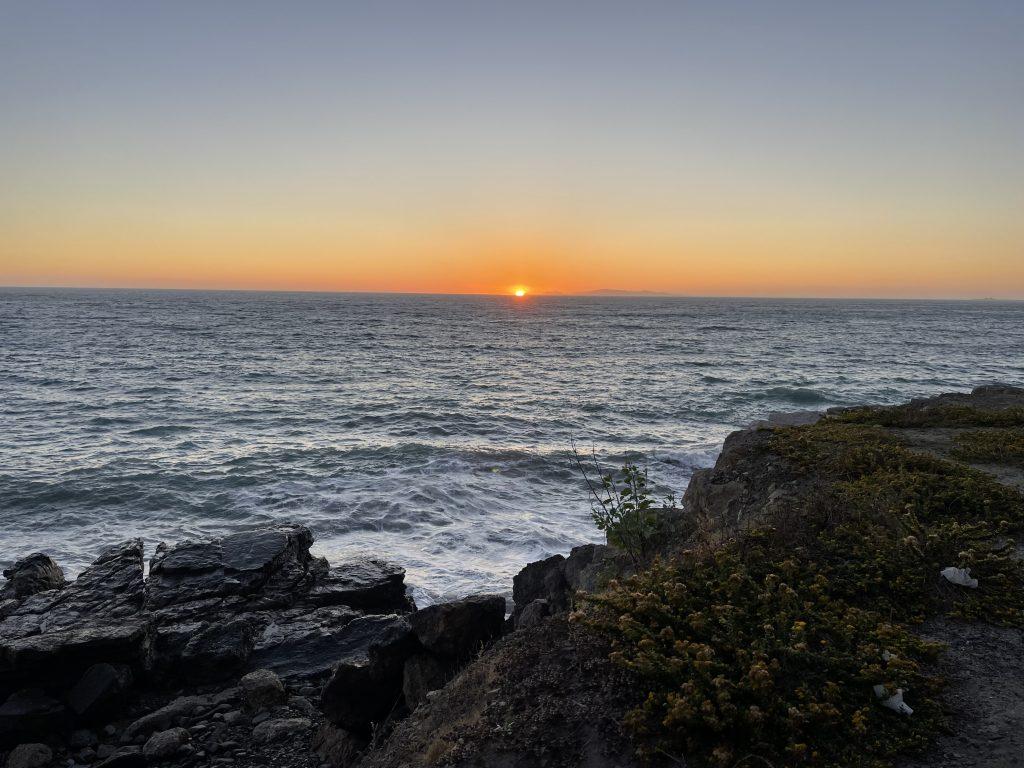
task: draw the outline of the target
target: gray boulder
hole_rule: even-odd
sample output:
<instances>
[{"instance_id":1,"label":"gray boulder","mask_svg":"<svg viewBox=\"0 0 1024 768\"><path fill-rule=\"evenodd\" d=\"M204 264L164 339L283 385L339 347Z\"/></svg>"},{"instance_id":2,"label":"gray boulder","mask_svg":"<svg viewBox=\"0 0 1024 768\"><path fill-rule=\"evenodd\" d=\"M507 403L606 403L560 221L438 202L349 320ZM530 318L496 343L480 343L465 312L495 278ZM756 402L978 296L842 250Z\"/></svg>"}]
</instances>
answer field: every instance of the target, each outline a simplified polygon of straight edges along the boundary
<instances>
[{"instance_id":1,"label":"gray boulder","mask_svg":"<svg viewBox=\"0 0 1024 768\"><path fill-rule=\"evenodd\" d=\"M260 744L275 742L309 730L312 726L311 720L303 717L298 718L271 719L261 722L253 728L253 740Z\"/></svg>"},{"instance_id":2,"label":"gray boulder","mask_svg":"<svg viewBox=\"0 0 1024 768\"><path fill-rule=\"evenodd\" d=\"M52 750L47 745L39 743L18 744L11 752L6 763L6 768L42 768L50 763L53 758Z\"/></svg>"},{"instance_id":3,"label":"gray boulder","mask_svg":"<svg viewBox=\"0 0 1024 768\"><path fill-rule=\"evenodd\" d=\"M545 615L565 612L572 607L576 591L595 591L610 577L630 570L632 566L628 557L620 550L609 545L589 544L573 548L567 558L559 555L528 564L513 578L514 622L516 627L520 626L523 610L536 601L543 601ZM539 606L533 610L541 610Z\"/></svg>"},{"instance_id":4,"label":"gray boulder","mask_svg":"<svg viewBox=\"0 0 1024 768\"><path fill-rule=\"evenodd\" d=\"M537 599L546 599L554 611L563 611L569 608L569 587L565 577L565 557L557 554L543 560L530 563L521 570L513 579L513 597L516 617L526 605Z\"/></svg>"},{"instance_id":5,"label":"gray boulder","mask_svg":"<svg viewBox=\"0 0 1024 768\"><path fill-rule=\"evenodd\" d=\"M279 677L272 671L265 669L260 669L249 673L241 678L240 684L247 709L252 712L257 712L271 709L287 701L287 692Z\"/></svg>"},{"instance_id":6,"label":"gray boulder","mask_svg":"<svg viewBox=\"0 0 1024 768\"><path fill-rule=\"evenodd\" d=\"M573 593L578 591L595 592L610 579L631 568L629 557L619 549L609 545L589 544L574 547L564 564L563 572L567 588ZM660 513L665 510L659 510L659 518L666 519Z\"/></svg>"},{"instance_id":7,"label":"gray boulder","mask_svg":"<svg viewBox=\"0 0 1024 768\"><path fill-rule=\"evenodd\" d=\"M178 754L191 740L189 732L185 728L178 727L155 733L146 741L142 751L147 760L154 762L164 760Z\"/></svg>"},{"instance_id":8,"label":"gray boulder","mask_svg":"<svg viewBox=\"0 0 1024 768\"><path fill-rule=\"evenodd\" d=\"M187 718L192 716L198 711L207 707L212 703L209 698L198 696L182 696L172 701L168 704L139 718L129 725L125 731L125 735L129 738L148 735L156 731L165 730L180 723Z\"/></svg>"},{"instance_id":9,"label":"gray boulder","mask_svg":"<svg viewBox=\"0 0 1024 768\"><path fill-rule=\"evenodd\" d=\"M64 572L50 557L41 553L34 553L17 561L9 568L3 571L3 575L8 581L0 591L0 598L10 598L21 600L40 592L62 588L65 584Z\"/></svg>"},{"instance_id":10,"label":"gray boulder","mask_svg":"<svg viewBox=\"0 0 1024 768\"><path fill-rule=\"evenodd\" d=\"M361 734L367 732L372 723L382 721L392 709L402 694L403 667L406 660L417 648L418 644L407 619L396 615L363 617L350 622L341 634L338 645L339 661L321 696L321 707L328 719L344 728Z\"/></svg>"}]
</instances>

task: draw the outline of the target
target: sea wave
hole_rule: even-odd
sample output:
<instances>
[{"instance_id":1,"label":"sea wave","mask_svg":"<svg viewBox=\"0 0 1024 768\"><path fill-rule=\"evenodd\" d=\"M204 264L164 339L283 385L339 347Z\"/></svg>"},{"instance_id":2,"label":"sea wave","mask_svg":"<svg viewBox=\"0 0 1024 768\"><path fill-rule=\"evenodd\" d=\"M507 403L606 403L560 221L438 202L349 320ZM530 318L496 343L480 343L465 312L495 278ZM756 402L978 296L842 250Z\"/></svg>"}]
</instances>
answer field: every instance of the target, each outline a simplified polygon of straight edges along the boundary
<instances>
[{"instance_id":1,"label":"sea wave","mask_svg":"<svg viewBox=\"0 0 1024 768\"><path fill-rule=\"evenodd\" d=\"M601 537L592 524L586 487L573 461L572 444L610 469L628 460L647 464L657 495L681 495L694 470L711 464L726 434L775 410L898 401L993 380L1022 381L1024 361L1006 353L1006 341L1024 329L1024 305L660 299L601 301L537 297L523 303L483 297L452 297L104 291L0 290L0 328L8 329L0 355L0 513L4 522L0 567L31 551L47 550L73 575L112 541L140 535L151 549L158 541L224 533L288 519L308 523L317 535L317 551L334 560L371 551L404 564L423 599L484 589L504 590L521 564ZM844 332L859 317L871 318L854 333Z\"/></svg>"}]
</instances>

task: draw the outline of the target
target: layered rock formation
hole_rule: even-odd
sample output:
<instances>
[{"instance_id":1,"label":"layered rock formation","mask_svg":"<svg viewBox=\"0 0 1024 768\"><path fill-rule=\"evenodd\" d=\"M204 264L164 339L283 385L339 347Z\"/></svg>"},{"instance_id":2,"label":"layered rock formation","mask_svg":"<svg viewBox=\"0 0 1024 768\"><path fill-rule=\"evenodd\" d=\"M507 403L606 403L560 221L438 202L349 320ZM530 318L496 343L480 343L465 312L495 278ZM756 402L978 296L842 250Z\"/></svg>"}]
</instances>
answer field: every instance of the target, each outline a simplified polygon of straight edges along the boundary
<instances>
[{"instance_id":1,"label":"layered rock formation","mask_svg":"<svg viewBox=\"0 0 1024 768\"><path fill-rule=\"evenodd\" d=\"M120 752L106 755L108 765L196 758L195 730L207 721L231 728L241 722L246 740L258 745L274 744L300 733L308 735L325 718L362 740L381 722L400 716L447 680L462 662L501 633L505 611L503 596L478 596L417 612L404 583L404 570L380 559L362 558L333 566L311 555L312 533L302 525L287 525L208 540L158 544L145 579L142 542L136 538L109 548L74 581L66 584L58 566L43 554L30 555L8 570L0 610L0 749L37 740L58 749L77 749L94 763L103 729L112 729ZM424 659L435 665L438 673L423 679ZM278 717L260 718L260 710L277 711ZM405 686L413 693L408 703L402 694Z\"/></svg>"}]
</instances>

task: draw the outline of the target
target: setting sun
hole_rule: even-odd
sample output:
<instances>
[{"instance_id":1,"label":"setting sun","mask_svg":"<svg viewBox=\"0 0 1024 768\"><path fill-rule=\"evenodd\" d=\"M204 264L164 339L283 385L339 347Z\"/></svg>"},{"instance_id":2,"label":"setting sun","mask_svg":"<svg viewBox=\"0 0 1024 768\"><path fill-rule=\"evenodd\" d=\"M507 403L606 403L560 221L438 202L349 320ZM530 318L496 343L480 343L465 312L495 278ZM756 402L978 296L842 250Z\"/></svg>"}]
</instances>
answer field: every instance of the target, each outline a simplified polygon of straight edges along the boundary
<instances>
[{"instance_id":1,"label":"setting sun","mask_svg":"<svg viewBox=\"0 0 1024 768\"><path fill-rule=\"evenodd\" d=\"M525 296L527 291L523 288L516 288L514 291L514 295L519 298L521 298Z\"/></svg>"}]
</instances>

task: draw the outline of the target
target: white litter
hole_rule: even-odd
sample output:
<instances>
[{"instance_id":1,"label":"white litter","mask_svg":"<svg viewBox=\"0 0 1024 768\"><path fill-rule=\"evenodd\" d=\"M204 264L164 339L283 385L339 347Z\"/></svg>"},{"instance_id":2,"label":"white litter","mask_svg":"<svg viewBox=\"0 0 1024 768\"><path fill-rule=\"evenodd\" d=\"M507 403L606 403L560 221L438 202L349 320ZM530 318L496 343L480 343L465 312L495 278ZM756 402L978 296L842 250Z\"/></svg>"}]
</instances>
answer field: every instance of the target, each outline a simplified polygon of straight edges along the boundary
<instances>
[{"instance_id":1,"label":"white litter","mask_svg":"<svg viewBox=\"0 0 1024 768\"><path fill-rule=\"evenodd\" d=\"M883 650L882 654L882 658L884 662L888 663L892 660L897 658L896 656L887 650Z\"/></svg>"},{"instance_id":2,"label":"white litter","mask_svg":"<svg viewBox=\"0 0 1024 768\"><path fill-rule=\"evenodd\" d=\"M963 569L950 566L945 568L940 571L940 575L951 583L973 589L978 589L978 579L970 577L970 568Z\"/></svg>"},{"instance_id":3,"label":"white litter","mask_svg":"<svg viewBox=\"0 0 1024 768\"><path fill-rule=\"evenodd\" d=\"M879 684L874 686L874 692L877 698L882 699L881 704L886 707L900 714L909 715L913 714L913 709L903 701L904 689L898 688L894 694L890 696L884 685Z\"/></svg>"}]
</instances>

